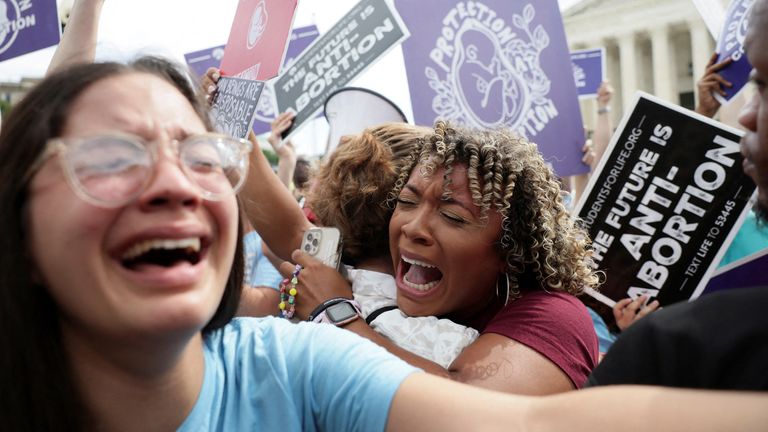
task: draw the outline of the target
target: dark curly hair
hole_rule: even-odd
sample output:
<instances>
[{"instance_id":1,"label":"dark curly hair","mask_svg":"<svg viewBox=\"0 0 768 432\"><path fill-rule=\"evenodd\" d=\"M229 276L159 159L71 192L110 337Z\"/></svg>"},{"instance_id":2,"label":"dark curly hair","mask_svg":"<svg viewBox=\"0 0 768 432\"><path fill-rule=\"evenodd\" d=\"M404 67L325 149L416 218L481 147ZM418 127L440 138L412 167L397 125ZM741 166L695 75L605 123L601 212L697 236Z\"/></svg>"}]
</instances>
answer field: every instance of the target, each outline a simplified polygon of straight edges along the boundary
<instances>
[{"instance_id":1,"label":"dark curly hair","mask_svg":"<svg viewBox=\"0 0 768 432\"><path fill-rule=\"evenodd\" d=\"M414 169L418 169L421 175L430 176L440 167L444 168L444 196L450 197L450 176L456 163L467 165L468 185L474 204L480 208L482 220L487 220L489 210L494 209L502 215L502 233L499 244L507 265L511 297L519 297L522 284L533 278L542 289L562 291L577 295L582 293L586 287L595 288L599 282L597 274L593 271L589 238L567 211L564 205L559 181L546 163L534 144L508 130L484 131L454 127L442 121L438 121L430 137L421 141L406 159L388 201L392 207Z\"/></svg>"}]
</instances>

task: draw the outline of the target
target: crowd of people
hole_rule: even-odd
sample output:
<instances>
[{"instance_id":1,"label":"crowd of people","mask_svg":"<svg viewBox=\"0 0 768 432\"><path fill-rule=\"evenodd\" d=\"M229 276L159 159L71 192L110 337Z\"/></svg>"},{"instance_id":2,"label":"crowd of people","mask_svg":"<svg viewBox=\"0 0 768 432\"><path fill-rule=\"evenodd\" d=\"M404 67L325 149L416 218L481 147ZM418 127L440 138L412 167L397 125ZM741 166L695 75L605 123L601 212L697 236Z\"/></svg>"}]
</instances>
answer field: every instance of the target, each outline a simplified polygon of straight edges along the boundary
<instances>
[{"instance_id":1,"label":"crowd of people","mask_svg":"<svg viewBox=\"0 0 768 432\"><path fill-rule=\"evenodd\" d=\"M209 101L220 74L214 67L198 82L172 61L144 56L129 63L93 62L102 0L75 0L68 25L46 76L4 119L0 134L0 343L5 348L0 355L0 423L3 430L293 430L310 431L443 430L761 430L768 427L768 322L762 312L768 305L768 286L726 291L662 310L642 297L618 302L612 313L622 333L604 344L597 318L582 302L585 289L599 289L601 274L593 269L590 238L570 212L564 186L532 143L510 130L476 130L438 120L435 125L380 124L342 138L335 150L314 166L298 157L293 144L279 138L294 118L287 112L274 119L268 141L280 158L276 171L267 161L254 134L242 139L216 133L209 117ZM755 0L745 43L756 91L741 113L743 169L758 185L757 219L766 220L768 205L768 0ZM336 227L342 236L340 268L329 267L300 248L306 231L315 227ZM595 165L607 145L611 125L600 116L591 145L585 145L585 162ZM702 91L717 91L724 82L713 59L699 85ZM598 93L604 114L612 91L606 82ZM701 97L702 114L713 116L718 106Z\"/></svg>"}]
</instances>

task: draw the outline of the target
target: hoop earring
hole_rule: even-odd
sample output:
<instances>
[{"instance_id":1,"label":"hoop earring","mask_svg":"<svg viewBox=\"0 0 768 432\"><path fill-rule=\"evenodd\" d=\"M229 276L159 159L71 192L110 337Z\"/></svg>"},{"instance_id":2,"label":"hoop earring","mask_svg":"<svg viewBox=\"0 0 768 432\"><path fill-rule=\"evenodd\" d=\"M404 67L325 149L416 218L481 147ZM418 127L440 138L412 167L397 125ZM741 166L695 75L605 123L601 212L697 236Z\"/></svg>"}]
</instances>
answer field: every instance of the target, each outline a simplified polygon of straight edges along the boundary
<instances>
[{"instance_id":1,"label":"hoop earring","mask_svg":"<svg viewBox=\"0 0 768 432\"><path fill-rule=\"evenodd\" d=\"M504 296L504 300L503 305L506 306L508 305L510 294L510 283L508 273L505 272L503 280L504 280L503 288ZM496 288L496 296L501 299L502 297L500 294L499 284L499 280L497 277Z\"/></svg>"}]
</instances>

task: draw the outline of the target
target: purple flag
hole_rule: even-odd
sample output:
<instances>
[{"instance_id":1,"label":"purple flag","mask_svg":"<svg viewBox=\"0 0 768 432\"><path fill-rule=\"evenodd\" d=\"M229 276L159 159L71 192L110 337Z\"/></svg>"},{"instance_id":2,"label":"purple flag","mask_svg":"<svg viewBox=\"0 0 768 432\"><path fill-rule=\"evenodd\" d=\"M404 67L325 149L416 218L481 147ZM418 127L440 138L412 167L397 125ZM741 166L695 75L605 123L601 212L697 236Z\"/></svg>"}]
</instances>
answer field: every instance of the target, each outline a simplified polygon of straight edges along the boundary
<instances>
[{"instance_id":1,"label":"purple flag","mask_svg":"<svg viewBox=\"0 0 768 432\"><path fill-rule=\"evenodd\" d=\"M58 14L56 0L0 0L0 61L6 60L55 45L59 42L61 29Z\"/></svg>"},{"instance_id":2,"label":"purple flag","mask_svg":"<svg viewBox=\"0 0 768 432\"><path fill-rule=\"evenodd\" d=\"M291 35L283 64L283 69L289 65L320 35L316 25L310 25L293 29ZM276 118L274 96L270 86L265 86L259 99L252 127L254 134L261 134L270 131L270 122ZM202 76L209 67L219 67L224 50L225 45L205 49L185 54L185 60L189 66L198 76Z\"/></svg>"},{"instance_id":3,"label":"purple flag","mask_svg":"<svg viewBox=\"0 0 768 432\"><path fill-rule=\"evenodd\" d=\"M717 63L721 62L730 57L733 62L719 72L721 76L732 84L730 88L723 86L726 96L722 96L718 93L713 93L714 97L722 104L729 100L740 91L748 81L752 67L749 63L744 51L744 42L748 25L748 20L754 0L733 0L728 9L724 26L717 44Z\"/></svg>"},{"instance_id":4,"label":"purple flag","mask_svg":"<svg viewBox=\"0 0 768 432\"><path fill-rule=\"evenodd\" d=\"M218 68L224 53L225 44L215 47L184 54L185 60L188 65L195 74L202 77L210 67L214 67Z\"/></svg>"},{"instance_id":5,"label":"purple flag","mask_svg":"<svg viewBox=\"0 0 768 432\"><path fill-rule=\"evenodd\" d=\"M541 152L559 175L566 176L588 172L590 168L581 161L584 135L576 88L573 79L562 79L572 68L557 0L503 0L465 1L429 0L396 0L396 6L413 36L402 44L415 121L419 125L432 125L437 118L470 127L485 128L510 127L537 144Z\"/></svg>"},{"instance_id":6,"label":"purple flag","mask_svg":"<svg viewBox=\"0 0 768 432\"><path fill-rule=\"evenodd\" d=\"M605 49L603 48L579 50L571 52L571 59L573 67L574 81L580 98L589 98L596 97L597 91L605 76Z\"/></svg>"},{"instance_id":7,"label":"purple flag","mask_svg":"<svg viewBox=\"0 0 768 432\"><path fill-rule=\"evenodd\" d=\"M768 248L761 251L729 264L717 270L709 281L703 293L706 294L727 289L744 288L768 284Z\"/></svg>"}]
</instances>

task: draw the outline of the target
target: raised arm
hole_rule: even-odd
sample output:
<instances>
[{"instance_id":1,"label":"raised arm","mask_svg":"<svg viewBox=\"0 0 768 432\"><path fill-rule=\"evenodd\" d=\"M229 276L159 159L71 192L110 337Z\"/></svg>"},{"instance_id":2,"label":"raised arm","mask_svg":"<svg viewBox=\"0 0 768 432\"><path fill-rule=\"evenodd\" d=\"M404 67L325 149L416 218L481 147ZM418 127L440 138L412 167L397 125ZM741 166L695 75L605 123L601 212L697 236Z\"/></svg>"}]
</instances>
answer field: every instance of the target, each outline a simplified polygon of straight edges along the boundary
<instances>
[{"instance_id":1,"label":"raised arm","mask_svg":"<svg viewBox=\"0 0 768 432\"><path fill-rule=\"evenodd\" d=\"M598 114L592 139L593 143L592 150L594 154L590 165L593 171L599 163L610 141L612 130L612 125L610 111L610 102L615 91L608 80L602 82L598 90L597 97Z\"/></svg>"},{"instance_id":2,"label":"raised arm","mask_svg":"<svg viewBox=\"0 0 768 432\"><path fill-rule=\"evenodd\" d=\"M249 164L249 175L240 194L244 207L243 209L251 226L256 230L272 252L282 260L289 260L291 252L300 246L303 233L306 229L313 226L306 218L286 186L272 169L269 163L261 150L256 136L250 131L248 138L253 144L254 150L250 153ZM211 67L206 71L200 82L209 100L215 92L220 75L219 69Z\"/></svg>"},{"instance_id":3,"label":"raised arm","mask_svg":"<svg viewBox=\"0 0 768 432\"><path fill-rule=\"evenodd\" d=\"M105 0L75 0L71 11L69 20L65 28L60 42L54 54L46 74L49 75L55 71L74 64L85 63L90 63L94 61L101 11Z\"/></svg>"},{"instance_id":4,"label":"raised arm","mask_svg":"<svg viewBox=\"0 0 768 432\"><path fill-rule=\"evenodd\" d=\"M295 169L297 158L296 152L292 142L290 140L283 142L281 136L284 131L290 127L293 121L294 113L286 112L281 114L270 123L271 131L267 140L275 151L279 158L278 163L277 174L282 183L287 187L290 187Z\"/></svg>"},{"instance_id":5,"label":"raised arm","mask_svg":"<svg viewBox=\"0 0 768 432\"><path fill-rule=\"evenodd\" d=\"M714 96L715 93L725 96L725 91L723 87L730 87L733 85L723 78L719 73L722 69L732 62L731 56L719 63L715 63L718 57L717 53L714 53L707 64L703 75L697 82L697 89L698 103L695 109L696 112L711 118L716 114L719 109L721 104Z\"/></svg>"},{"instance_id":6,"label":"raised arm","mask_svg":"<svg viewBox=\"0 0 768 432\"><path fill-rule=\"evenodd\" d=\"M463 431L467 430L543 432L573 430L620 430L624 432L656 431L660 432L685 431L762 430L768 422L768 394L763 393L687 390L645 386L611 386L542 397L507 395L466 386L424 374L413 374L407 378L396 392L390 411L387 424L387 431L415 430Z\"/></svg>"},{"instance_id":7,"label":"raised arm","mask_svg":"<svg viewBox=\"0 0 768 432\"><path fill-rule=\"evenodd\" d=\"M273 252L282 259L289 260L292 252L300 246L302 236L305 230L313 226L306 218L288 189L274 172L258 146L255 136L251 132L249 139L253 142L255 147L250 156L250 171L248 177L241 193L245 213L250 223Z\"/></svg>"}]
</instances>

